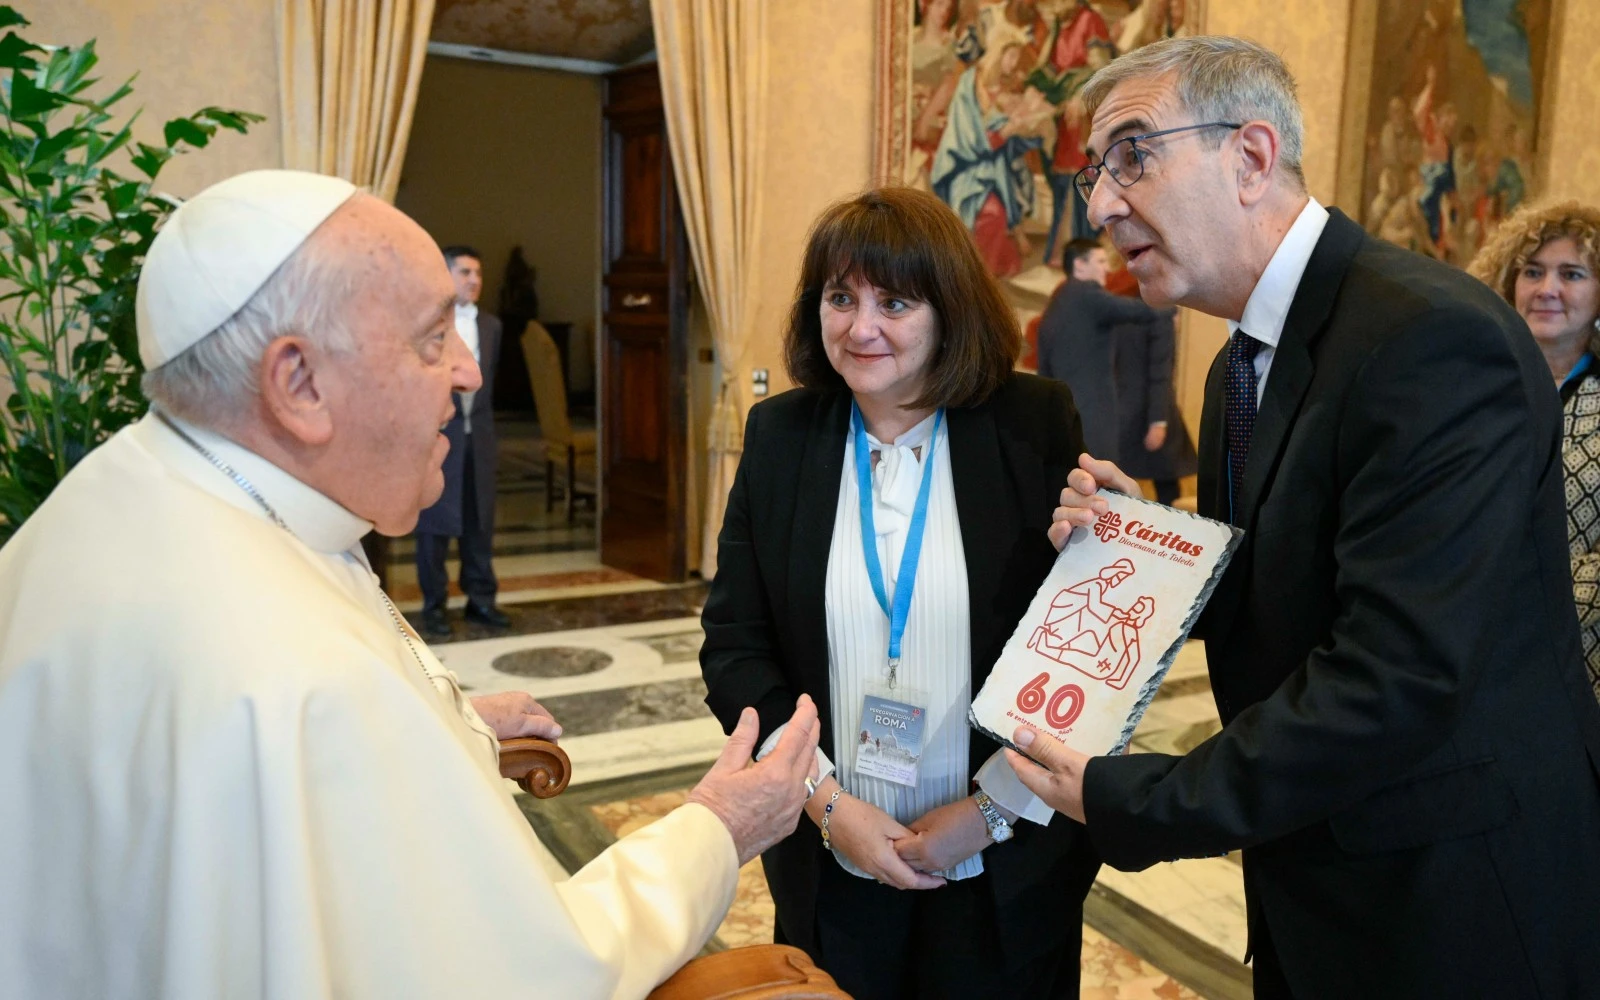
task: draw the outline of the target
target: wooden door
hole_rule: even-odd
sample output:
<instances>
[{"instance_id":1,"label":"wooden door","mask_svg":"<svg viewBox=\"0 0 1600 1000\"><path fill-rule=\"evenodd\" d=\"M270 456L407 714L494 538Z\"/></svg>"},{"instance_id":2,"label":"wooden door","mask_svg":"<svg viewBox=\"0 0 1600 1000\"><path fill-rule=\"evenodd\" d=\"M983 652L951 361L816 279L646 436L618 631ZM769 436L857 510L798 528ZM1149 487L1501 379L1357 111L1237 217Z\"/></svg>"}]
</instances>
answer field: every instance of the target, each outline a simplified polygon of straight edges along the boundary
<instances>
[{"instance_id":1,"label":"wooden door","mask_svg":"<svg viewBox=\"0 0 1600 1000\"><path fill-rule=\"evenodd\" d=\"M601 377L601 561L606 565L662 581L681 581L686 573L687 315L687 253L668 145L657 66L652 63L608 75L604 114L604 253Z\"/></svg>"}]
</instances>

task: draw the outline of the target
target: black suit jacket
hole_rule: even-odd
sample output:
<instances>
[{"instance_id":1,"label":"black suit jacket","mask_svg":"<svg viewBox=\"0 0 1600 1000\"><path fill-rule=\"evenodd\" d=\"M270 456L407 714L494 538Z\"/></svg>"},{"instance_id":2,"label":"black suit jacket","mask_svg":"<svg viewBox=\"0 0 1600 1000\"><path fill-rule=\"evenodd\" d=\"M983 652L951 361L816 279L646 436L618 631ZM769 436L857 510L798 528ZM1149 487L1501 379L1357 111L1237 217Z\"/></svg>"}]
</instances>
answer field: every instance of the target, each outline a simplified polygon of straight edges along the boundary
<instances>
[{"instance_id":1,"label":"black suit jacket","mask_svg":"<svg viewBox=\"0 0 1600 1000\"><path fill-rule=\"evenodd\" d=\"M415 533L457 537L462 536L466 451L470 448L473 456L474 490L479 525L492 525L497 464L497 441L493 419L493 388L502 337L502 326L499 318L480 309L478 316L480 369L482 385L472 398L472 434L465 434L465 413L462 394L454 394L455 412L444 432L451 445L442 468L445 485L439 501L421 513Z\"/></svg>"},{"instance_id":2,"label":"black suit jacket","mask_svg":"<svg viewBox=\"0 0 1600 1000\"><path fill-rule=\"evenodd\" d=\"M791 717L797 696L810 693L821 711L821 747L838 760L830 703L828 640L824 590L852 400L848 392L799 389L755 405L748 418L743 455L730 494L719 540L718 569L703 614L705 637L701 658L710 707L729 732L746 705L759 709L762 740ZM972 690L976 694L1056 557L1046 533L1061 490L1082 449L1079 421L1067 389L1059 384L1018 372L984 405L947 411L950 457L970 591ZM1080 935L1079 908L1098 868L1079 825L1058 815L1047 828L1021 819L1012 840L984 852L1008 959L1015 962ZM767 852L763 860L783 938L815 953L814 918L820 865L837 863L823 850L815 825L803 817L796 832ZM974 731L970 759L974 772L998 747Z\"/></svg>"},{"instance_id":3,"label":"black suit jacket","mask_svg":"<svg viewBox=\"0 0 1600 1000\"><path fill-rule=\"evenodd\" d=\"M1115 373L1114 331L1131 323L1147 323L1172 314L1167 310L1155 310L1139 299L1115 295L1091 280L1068 279L1053 295L1040 320L1038 332L1038 375L1067 383L1082 421L1086 450L1096 457L1114 458L1117 454L1118 432L1118 386Z\"/></svg>"},{"instance_id":4,"label":"black suit jacket","mask_svg":"<svg viewBox=\"0 0 1600 1000\"><path fill-rule=\"evenodd\" d=\"M1593 939L1595 899L1600 899L1600 720L1580 660L1565 538L1559 406L1547 369L1521 319L1496 295L1465 274L1369 237L1336 210L1308 262L1268 375L1234 519L1248 532L1199 623L1224 730L1183 758L1147 754L1092 760L1084 782L1088 830L1107 862L1123 869L1243 848L1252 943L1270 942L1297 997L1600 995L1600 951ZM1201 431L1200 510L1228 519L1222 388L1225 360L1220 354L1210 373Z\"/></svg>"},{"instance_id":5,"label":"black suit jacket","mask_svg":"<svg viewBox=\"0 0 1600 1000\"><path fill-rule=\"evenodd\" d=\"M1129 476L1137 479L1172 480L1197 473L1195 448L1177 402L1173 386L1175 351L1175 331L1172 317L1161 317L1150 323L1121 325L1113 330L1118 438L1113 460ZM1162 421L1168 423L1164 446L1152 452L1145 449L1144 440L1151 424Z\"/></svg>"}]
</instances>

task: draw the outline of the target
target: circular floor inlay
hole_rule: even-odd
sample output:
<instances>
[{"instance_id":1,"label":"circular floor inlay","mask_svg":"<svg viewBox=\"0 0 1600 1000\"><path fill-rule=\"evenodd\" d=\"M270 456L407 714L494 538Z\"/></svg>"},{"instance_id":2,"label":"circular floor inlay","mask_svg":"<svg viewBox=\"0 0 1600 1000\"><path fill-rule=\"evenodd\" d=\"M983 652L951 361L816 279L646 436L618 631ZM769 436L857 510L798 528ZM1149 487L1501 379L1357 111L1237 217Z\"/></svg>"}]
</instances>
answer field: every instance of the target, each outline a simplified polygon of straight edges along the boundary
<instances>
[{"instance_id":1,"label":"circular floor inlay","mask_svg":"<svg viewBox=\"0 0 1600 1000\"><path fill-rule=\"evenodd\" d=\"M613 662L613 656L595 649L576 647L544 647L516 651L496 657L492 663L493 668L503 673L530 678L548 678L578 676L602 670Z\"/></svg>"}]
</instances>

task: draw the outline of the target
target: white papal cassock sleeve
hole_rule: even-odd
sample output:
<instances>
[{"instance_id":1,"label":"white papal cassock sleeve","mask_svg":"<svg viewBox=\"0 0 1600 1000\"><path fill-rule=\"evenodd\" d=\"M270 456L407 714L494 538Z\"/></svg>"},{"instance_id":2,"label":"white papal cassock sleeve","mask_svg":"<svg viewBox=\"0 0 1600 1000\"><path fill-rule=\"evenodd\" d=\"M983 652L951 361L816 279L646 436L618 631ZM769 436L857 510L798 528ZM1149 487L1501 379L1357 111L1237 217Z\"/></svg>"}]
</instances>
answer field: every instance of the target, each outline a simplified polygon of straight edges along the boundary
<instances>
[{"instance_id":1,"label":"white papal cassock sleeve","mask_svg":"<svg viewBox=\"0 0 1600 1000\"><path fill-rule=\"evenodd\" d=\"M299 707L302 717L264 720L264 743L260 768L277 776L263 792L280 800L266 811L266 864L281 868L266 884L293 910L302 900L315 901L300 928L325 940L331 993L339 996L516 998L640 998L701 949L733 900L738 864L731 837L718 819L702 806L687 806L614 845L564 884L551 883L538 860L531 829L500 781L475 761L446 721L405 682L380 670L341 673L318 682Z\"/></svg>"}]
</instances>

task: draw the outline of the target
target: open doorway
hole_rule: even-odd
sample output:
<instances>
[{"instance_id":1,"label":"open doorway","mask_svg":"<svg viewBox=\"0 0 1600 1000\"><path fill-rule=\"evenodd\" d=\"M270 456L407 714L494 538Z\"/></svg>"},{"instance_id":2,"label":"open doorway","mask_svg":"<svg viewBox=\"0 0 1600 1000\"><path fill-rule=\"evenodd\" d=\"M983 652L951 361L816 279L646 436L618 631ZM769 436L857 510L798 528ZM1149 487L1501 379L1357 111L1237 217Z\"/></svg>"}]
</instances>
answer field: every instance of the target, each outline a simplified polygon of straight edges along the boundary
<instances>
[{"instance_id":1,"label":"open doorway","mask_svg":"<svg viewBox=\"0 0 1600 1000\"><path fill-rule=\"evenodd\" d=\"M503 323L497 350L479 360L492 393L496 460L492 557L500 603L550 597L552 590L591 592L644 579L670 583L684 580L692 566L694 452L688 366L688 267L653 61L626 67L490 51L437 42L431 43L396 204L445 246L470 246L482 268L480 310ZM394 541L386 557L388 587L404 611L423 609L416 536ZM445 568L452 611L470 602L459 586L460 542L451 542Z\"/></svg>"},{"instance_id":2,"label":"open doorway","mask_svg":"<svg viewBox=\"0 0 1600 1000\"><path fill-rule=\"evenodd\" d=\"M396 204L445 246L470 246L482 264L481 310L502 322L498 350L479 361L492 394L498 470L495 478L493 560L500 602L515 602L524 591L602 583L609 575L598 560L595 334L599 321L601 213L601 78L595 75L429 54ZM398 603L409 610L420 605L414 535L390 545L389 586ZM459 550L453 543L445 571L451 581L459 580ZM530 367L526 349L554 348ZM452 581L450 605L458 608L467 600ZM524 345L536 325L542 344ZM557 438L571 447L546 448Z\"/></svg>"}]
</instances>

